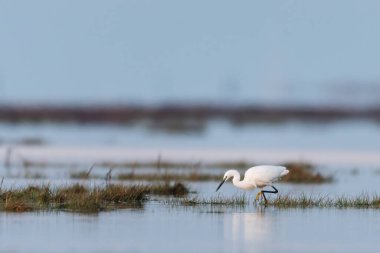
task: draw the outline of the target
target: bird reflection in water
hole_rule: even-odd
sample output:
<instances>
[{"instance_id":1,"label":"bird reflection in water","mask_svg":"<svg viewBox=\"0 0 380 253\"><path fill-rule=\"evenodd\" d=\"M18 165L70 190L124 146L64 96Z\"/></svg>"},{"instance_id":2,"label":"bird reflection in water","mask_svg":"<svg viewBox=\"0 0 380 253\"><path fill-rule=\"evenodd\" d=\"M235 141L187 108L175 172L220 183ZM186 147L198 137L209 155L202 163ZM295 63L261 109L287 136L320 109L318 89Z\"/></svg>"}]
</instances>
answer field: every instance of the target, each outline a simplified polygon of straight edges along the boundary
<instances>
[{"instance_id":1,"label":"bird reflection in water","mask_svg":"<svg viewBox=\"0 0 380 253\"><path fill-rule=\"evenodd\" d=\"M240 251L246 249L246 250L254 248L256 249L260 248L260 245L265 245L265 241L271 238L271 233L273 229L273 217L269 214L265 214L265 207L257 207L256 211L251 213L233 213L230 215L226 215L224 219L224 238L228 241L230 248L234 251Z\"/></svg>"}]
</instances>

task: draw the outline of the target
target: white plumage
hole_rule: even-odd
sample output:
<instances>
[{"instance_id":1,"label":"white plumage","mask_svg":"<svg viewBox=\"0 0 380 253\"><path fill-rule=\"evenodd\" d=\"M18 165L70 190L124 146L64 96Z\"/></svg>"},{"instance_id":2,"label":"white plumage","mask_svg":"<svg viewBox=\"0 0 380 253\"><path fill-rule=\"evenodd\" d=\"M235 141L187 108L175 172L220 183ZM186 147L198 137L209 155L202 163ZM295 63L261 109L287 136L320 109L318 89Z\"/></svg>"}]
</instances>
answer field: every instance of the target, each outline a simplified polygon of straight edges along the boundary
<instances>
[{"instance_id":1,"label":"white plumage","mask_svg":"<svg viewBox=\"0 0 380 253\"><path fill-rule=\"evenodd\" d=\"M247 180L247 182L250 182L255 184L258 188L270 185L275 182L281 177L288 174L290 172L285 168L287 167L279 166L265 165L261 165L259 166L255 166L250 168L245 172L243 181Z\"/></svg>"},{"instance_id":2,"label":"white plumage","mask_svg":"<svg viewBox=\"0 0 380 253\"><path fill-rule=\"evenodd\" d=\"M223 183L232 178L232 182L236 187L248 190L259 188L261 189L266 186L271 186L275 191L264 191L262 190L257 194L256 199L258 199L260 195L263 195L266 204L267 200L264 193L277 193L278 191L273 185L279 178L288 174L289 170L282 166L264 165L259 166L255 166L250 168L246 171L244 175L244 179L240 181L240 173L236 170L228 170L224 175L223 180L218 187L217 192Z\"/></svg>"}]
</instances>

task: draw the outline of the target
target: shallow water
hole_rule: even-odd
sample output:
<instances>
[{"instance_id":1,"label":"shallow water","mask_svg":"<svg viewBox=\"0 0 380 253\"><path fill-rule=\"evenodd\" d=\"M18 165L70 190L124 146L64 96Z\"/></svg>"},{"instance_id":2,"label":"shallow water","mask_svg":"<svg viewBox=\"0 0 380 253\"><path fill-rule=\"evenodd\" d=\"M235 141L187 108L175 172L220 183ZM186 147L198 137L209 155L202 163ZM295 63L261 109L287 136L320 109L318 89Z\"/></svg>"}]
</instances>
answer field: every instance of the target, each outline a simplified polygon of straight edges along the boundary
<instances>
[{"instance_id":1,"label":"shallow water","mask_svg":"<svg viewBox=\"0 0 380 253\"><path fill-rule=\"evenodd\" d=\"M320 167L316 167L316 171L324 175L333 177L333 182L318 184L291 184L279 182L276 185L280 193L297 195L303 193L319 196L357 196L361 194L373 194L380 193L380 169L375 166L369 166L360 168L340 166ZM54 186L66 185L74 183L81 183L89 186L98 185L105 185L105 176L109 169L107 168L96 168L90 173L97 179L82 180L84 179L70 179L70 173L74 171L87 171L88 167L78 168L47 168L27 169L14 167L8 171L3 168L0 173L0 177L4 176L3 188L20 187L32 184L40 185L47 184ZM234 196L243 194L253 198L257 191L245 192L235 187L229 182L225 183L218 193L214 193L219 181L207 181L205 182L185 182L191 190L196 191L199 196L207 198L219 195L224 196ZM113 178L112 182L122 184L159 183L158 181L154 182L121 180L116 180L118 173L128 173L133 171L136 173L158 173L158 170L154 168L147 168L131 169L123 168L119 169L115 168L112 173ZM213 169L195 169L200 173L220 175L221 180L225 170L218 168ZM184 169L180 170L174 169L169 169L167 173L188 173L195 170L191 169ZM36 174L44 178L24 178L27 177L33 177ZM162 169L160 173L166 173Z\"/></svg>"},{"instance_id":2,"label":"shallow water","mask_svg":"<svg viewBox=\"0 0 380 253\"><path fill-rule=\"evenodd\" d=\"M0 212L0 252L147 252L282 252L286 253L309 252L373 252L378 243L380 211L368 209L338 209L332 208L288 209L266 208L252 204L242 207L201 206L188 207L166 204L154 199L137 209L126 209L90 214L71 213L62 211L21 213L20 214ZM357 196L363 193L374 194L380 192L380 175L377 167L365 167L358 169L343 167L319 167L316 169L326 175L333 175L335 180L331 183L321 184L291 184L279 183L275 185L283 195L289 193L296 195L304 193L316 196ZM36 184L65 185L77 182L93 185L105 185L104 179L84 180L69 180L69 173L72 169L47 168L41 169L22 169L12 168L8 177L3 167L5 178L3 185L4 188ZM238 196L244 193L237 189L230 183L226 183L218 193L214 192L219 182L187 182L190 188L197 191L197 196L206 198L218 196ZM43 174L48 178L42 179L29 179L23 178L26 172ZM101 176L107 172L106 168L94 169L94 175ZM253 202L256 191L244 194ZM135 182L114 180L114 183L134 184ZM224 170L214 169L211 172L223 174ZM115 175L127 169L115 169ZM153 171L148 167L145 171Z\"/></svg>"},{"instance_id":3,"label":"shallow water","mask_svg":"<svg viewBox=\"0 0 380 253\"><path fill-rule=\"evenodd\" d=\"M374 247L378 246L378 235L380 228L377 224L380 219L380 212L372 210L300 209L279 210L272 208L263 208L251 206L240 210L228 208L189 208L171 207L150 203L145 206L144 210L125 210L101 213L97 215L84 215L60 212L11 214L7 213L0 213L1 234L0 232L1 252L161 252L250 252L254 250L260 252L373 252Z\"/></svg>"},{"instance_id":4,"label":"shallow water","mask_svg":"<svg viewBox=\"0 0 380 253\"><path fill-rule=\"evenodd\" d=\"M143 124L131 125L89 125L44 123L38 124L12 124L0 123L0 139L5 144L19 141L23 139L32 138L40 139L44 144L53 145L88 145L94 145L132 147L169 148L221 148L273 148L280 149L295 148L360 150L380 150L380 126L377 122L348 120L328 123L312 124L297 122L293 122L274 124L257 123L237 127L223 121L211 121L202 132L186 132L172 133L148 130Z\"/></svg>"}]
</instances>

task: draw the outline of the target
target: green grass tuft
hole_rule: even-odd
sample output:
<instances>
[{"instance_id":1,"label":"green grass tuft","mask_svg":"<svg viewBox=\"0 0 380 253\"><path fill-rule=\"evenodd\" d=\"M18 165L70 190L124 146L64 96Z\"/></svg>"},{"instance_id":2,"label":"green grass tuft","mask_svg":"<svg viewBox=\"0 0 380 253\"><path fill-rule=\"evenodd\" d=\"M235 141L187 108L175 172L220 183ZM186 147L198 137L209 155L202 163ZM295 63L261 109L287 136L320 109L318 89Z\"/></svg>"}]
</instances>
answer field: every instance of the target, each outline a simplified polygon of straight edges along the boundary
<instances>
[{"instance_id":1,"label":"green grass tuft","mask_svg":"<svg viewBox=\"0 0 380 253\"><path fill-rule=\"evenodd\" d=\"M356 197L350 197L340 196L335 198L319 196L315 197L311 196L307 196L306 194L301 194L300 196L284 195L280 195L276 196L273 200L269 200L268 205L280 208L363 208L380 209L380 198L378 195L370 196L366 194L363 194Z\"/></svg>"}]
</instances>

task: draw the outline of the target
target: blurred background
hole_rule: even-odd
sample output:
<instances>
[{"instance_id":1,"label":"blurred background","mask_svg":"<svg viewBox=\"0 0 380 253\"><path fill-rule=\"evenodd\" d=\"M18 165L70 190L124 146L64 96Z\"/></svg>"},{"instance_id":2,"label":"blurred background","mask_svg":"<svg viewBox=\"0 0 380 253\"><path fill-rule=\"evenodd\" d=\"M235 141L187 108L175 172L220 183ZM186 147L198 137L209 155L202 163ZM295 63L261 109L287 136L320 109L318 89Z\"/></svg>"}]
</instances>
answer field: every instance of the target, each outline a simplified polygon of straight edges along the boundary
<instances>
[{"instance_id":1,"label":"blurred background","mask_svg":"<svg viewBox=\"0 0 380 253\"><path fill-rule=\"evenodd\" d=\"M378 245L380 196L380 70L380 1L334 0L305 1L299 0L191 0L0 0L0 252L176 252L252 252L253 247L259 252L373 252ZM244 192L227 182L216 194L216 189L226 170L237 169L242 174L247 168L259 164L284 165L291 171L277 185L280 195L269 196L270 206L254 201L257 191Z\"/></svg>"},{"instance_id":2,"label":"blurred background","mask_svg":"<svg viewBox=\"0 0 380 253\"><path fill-rule=\"evenodd\" d=\"M380 22L378 1L250 1L121 1L117 0L105 1L50 1L0 0L0 130L1 152L6 153L9 147L16 148L26 156L42 159L106 159L143 159L161 156L173 159L241 159L273 162L298 159L321 162L380 163L377 153L380 147L380 73L378 69L380 65L380 37L377 27Z\"/></svg>"}]
</instances>

